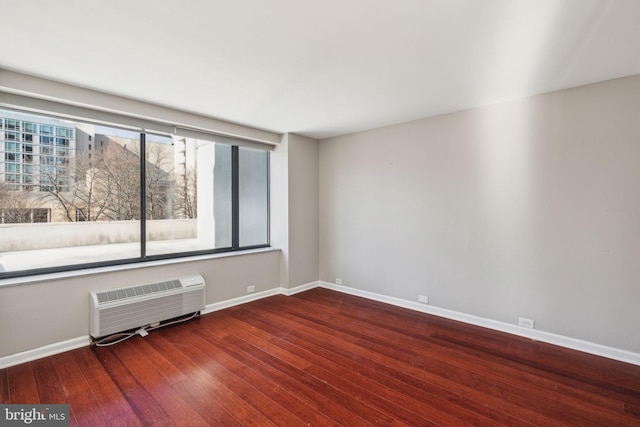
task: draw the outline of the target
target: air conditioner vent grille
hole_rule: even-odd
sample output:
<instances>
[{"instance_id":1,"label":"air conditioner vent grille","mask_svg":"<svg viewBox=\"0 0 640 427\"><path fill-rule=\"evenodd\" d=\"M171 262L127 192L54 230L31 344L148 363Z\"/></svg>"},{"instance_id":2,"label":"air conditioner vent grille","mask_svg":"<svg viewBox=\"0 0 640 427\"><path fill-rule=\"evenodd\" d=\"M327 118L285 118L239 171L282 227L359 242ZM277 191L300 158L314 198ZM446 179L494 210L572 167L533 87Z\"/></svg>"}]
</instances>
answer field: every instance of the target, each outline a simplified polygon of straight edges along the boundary
<instances>
[{"instance_id":1,"label":"air conditioner vent grille","mask_svg":"<svg viewBox=\"0 0 640 427\"><path fill-rule=\"evenodd\" d=\"M98 304L101 304L125 299L150 294L176 289L182 288L180 280L172 280L168 281L162 282L152 284L119 289L96 293Z\"/></svg>"}]
</instances>

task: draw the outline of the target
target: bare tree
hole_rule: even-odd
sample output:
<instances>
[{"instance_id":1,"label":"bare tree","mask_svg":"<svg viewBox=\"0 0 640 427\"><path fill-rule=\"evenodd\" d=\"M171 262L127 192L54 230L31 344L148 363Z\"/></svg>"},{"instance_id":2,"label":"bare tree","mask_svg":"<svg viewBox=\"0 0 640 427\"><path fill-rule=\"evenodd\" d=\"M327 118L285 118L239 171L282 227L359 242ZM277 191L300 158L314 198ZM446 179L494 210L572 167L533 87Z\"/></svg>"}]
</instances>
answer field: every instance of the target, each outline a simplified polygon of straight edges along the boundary
<instances>
[{"instance_id":1,"label":"bare tree","mask_svg":"<svg viewBox=\"0 0 640 427\"><path fill-rule=\"evenodd\" d=\"M64 166L52 164L41 165L41 190L46 191L50 199L57 201L65 216L68 221L96 221L102 218L108 208L109 194L103 191L103 183L105 176L101 158L91 158L89 154L83 153L75 157L72 162L68 163Z\"/></svg>"},{"instance_id":2,"label":"bare tree","mask_svg":"<svg viewBox=\"0 0 640 427\"><path fill-rule=\"evenodd\" d=\"M130 220L139 219L141 210L140 201L140 157L138 141L114 137L99 151L80 153L68 164L63 167L59 165L45 165L45 189L50 197L58 202L68 221ZM195 171L188 172L176 186L173 170L173 152L170 146L152 143L147 145L147 154L145 162L146 219L195 218L196 214L195 189Z\"/></svg>"},{"instance_id":3,"label":"bare tree","mask_svg":"<svg viewBox=\"0 0 640 427\"><path fill-rule=\"evenodd\" d=\"M196 171L192 169L189 169L176 185L175 197L176 201L176 217L188 219L192 219L197 218L197 184Z\"/></svg>"},{"instance_id":4,"label":"bare tree","mask_svg":"<svg viewBox=\"0 0 640 427\"><path fill-rule=\"evenodd\" d=\"M149 144L147 148L146 171L145 175L146 209L146 219L164 219L174 217L173 176L173 172L172 153L169 153L162 144Z\"/></svg>"},{"instance_id":5,"label":"bare tree","mask_svg":"<svg viewBox=\"0 0 640 427\"><path fill-rule=\"evenodd\" d=\"M140 219L140 173L139 156L137 152L131 151L117 144L109 144L100 156L99 168L102 176L99 182L98 191L105 196L105 206L104 213L110 220L129 220Z\"/></svg>"},{"instance_id":6,"label":"bare tree","mask_svg":"<svg viewBox=\"0 0 640 427\"><path fill-rule=\"evenodd\" d=\"M41 176L40 189L48 194L50 199L57 201L64 214L68 221L75 221L75 212L79 204L81 204L83 185L75 180L75 166L64 168L55 164L50 164L43 161L40 166L40 172ZM76 159L78 163L82 159Z\"/></svg>"},{"instance_id":7,"label":"bare tree","mask_svg":"<svg viewBox=\"0 0 640 427\"><path fill-rule=\"evenodd\" d=\"M108 144L101 153L96 153L92 156L88 153L80 153L69 163L65 166L55 165L45 165L41 168L45 183L42 187L48 194L50 198L58 202L68 221L130 220L139 218L140 207L139 184L139 161L137 155L116 144Z\"/></svg>"},{"instance_id":8,"label":"bare tree","mask_svg":"<svg viewBox=\"0 0 640 427\"><path fill-rule=\"evenodd\" d=\"M20 190L14 190L5 184L0 184L0 223L29 223L33 221L32 214L35 205L28 192Z\"/></svg>"}]
</instances>

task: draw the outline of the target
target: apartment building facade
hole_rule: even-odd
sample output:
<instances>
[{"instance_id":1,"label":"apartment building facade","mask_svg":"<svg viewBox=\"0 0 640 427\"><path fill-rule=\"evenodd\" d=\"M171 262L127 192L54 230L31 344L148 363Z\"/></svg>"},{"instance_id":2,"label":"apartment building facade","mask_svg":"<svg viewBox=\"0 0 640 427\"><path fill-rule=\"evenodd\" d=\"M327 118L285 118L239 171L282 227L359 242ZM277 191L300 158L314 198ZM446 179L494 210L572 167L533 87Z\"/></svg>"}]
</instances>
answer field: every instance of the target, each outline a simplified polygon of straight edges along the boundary
<instances>
[{"instance_id":1,"label":"apartment building facade","mask_svg":"<svg viewBox=\"0 0 640 427\"><path fill-rule=\"evenodd\" d=\"M3 193L3 201L0 211L0 223L17 222L50 222L54 205L45 201L42 196L44 192L52 191L54 186L63 191L67 190L70 183L68 168L76 155L75 123L68 121L1 110L0 115L0 188Z\"/></svg>"}]
</instances>

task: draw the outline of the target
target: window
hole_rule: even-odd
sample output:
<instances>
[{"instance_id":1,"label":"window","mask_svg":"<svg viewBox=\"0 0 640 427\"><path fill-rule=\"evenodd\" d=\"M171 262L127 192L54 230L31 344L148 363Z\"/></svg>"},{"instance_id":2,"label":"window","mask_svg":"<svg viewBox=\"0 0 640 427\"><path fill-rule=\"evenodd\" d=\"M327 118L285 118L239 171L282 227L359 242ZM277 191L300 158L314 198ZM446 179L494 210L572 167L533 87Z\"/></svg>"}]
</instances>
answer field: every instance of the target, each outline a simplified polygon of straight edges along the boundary
<instances>
[{"instance_id":1,"label":"window","mask_svg":"<svg viewBox=\"0 0 640 427\"><path fill-rule=\"evenodd\" d=\"M57 127L56 130L56 136L60 137L73 138L73 129L69 128L65 128Z\"/></svg>"},{"instance_id":2,"label":"window","mask_svg":"<svg viewBox=\"0 0 640 427\"><path fill-rule=\"evenodd\" d=\"M26 132L32 133L36 133L37 131L37 124L35 123L27 122L23 122L23 130Z\"/></svg>"},{"instance_id":3,"label":"window","mask_svg":"<svg viewBox=\"0 0 640 427\"><path fill-rule=\"evenodd\" d=\"M16 120L8 119L6 120L5 121L5 128L11 130L20 130L20 121Z\"/></svg>"},{"instance_id":4,"label":"window","mask_svg":"<svg viewBox=\"0 0 640 427\"><path fill-rule=\"evenodd\" d=\"M25 113L23 121L41 132L32 144L17 144L12 141L0 141L6 150L2 159L4 176L0 175L0 212L29 212L29 215L5 215L2 223L21 222L11 227L0 226L0 278L101 266L269 246L269 150L244 147L243 142L202 134L196 138L179 135L161 135L89 123L74 123ZM86 141L100 141L101 150L95 151ZM48 247L42 236L57 243L55 248ZM29 227L39 227L37 232L31 231ZM0 111L0 117L8 112Z\"/></svg>"}]
</instances>

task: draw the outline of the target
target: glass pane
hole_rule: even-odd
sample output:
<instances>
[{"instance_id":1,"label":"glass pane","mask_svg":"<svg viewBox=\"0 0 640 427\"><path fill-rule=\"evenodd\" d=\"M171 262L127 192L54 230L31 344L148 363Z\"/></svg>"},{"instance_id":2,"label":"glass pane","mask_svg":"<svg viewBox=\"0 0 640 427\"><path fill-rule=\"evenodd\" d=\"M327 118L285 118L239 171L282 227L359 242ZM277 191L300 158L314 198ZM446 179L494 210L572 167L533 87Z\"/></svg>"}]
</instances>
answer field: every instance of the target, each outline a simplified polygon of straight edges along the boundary
<instances>
[{"instance_id":1,"label":"glass pane","mask_svg":"<svg viewBox=\"0 0 640 427\"><path fill-rule=\"evenodd\" d=\"M213 191L213 210L216 248L232 247L232 151L231 146L223 144L215 143L215 155Z\"/></svg>"},{"instance_id":2,"label":"glass pane","mask_svg":"<svg viewBox=\"0 0 640 427\"><path fill-rule=\"evenodd\" d=\"M215 188L223 189L225 181L230 182L226 175L230 176L230 170L226 171L221 165L229 161L225 158L230 156L211 142L176 136L172 138L147 134L146 139L146 225L147 255L154 255L216 249L230 245L230 231L217 227L216 207L224 218L227 214L223 208L225 197L230 197L230 191L225 194L221 193L216 196L222 199L219 207L214 202Z\"/></svg>"},{"instance_id":3,"label":"glass pane","mask_svg":"<svg viewBox=\"0 0 640 427\"><path fill-rule=\"evenodd\" d=\"M239 243L241 247L269 244L268 203L268 169L269 155L268 151L239 147Z\"/></svg>"},{"instance_id":4,"label":"glass pane","mask_svg":"<svg viewBox=\"0 0 640 427\"><path fill-rule=\"evenodd\" d=\"M0 110L0 116L14 120L15 127L26 123L30 131L34 132L33 144L24 144L24 154L13 155L12 159L0 158L0 172L10 163L16 164L13 174L0 175L0 271L18 271L140 257L140 235L139 134L114 128L96 126L39 116ZM103 151L89 158L87 141L89 136L103 138ZM64 141L59 146L51 145L55 139L42 134L64 134ZM0 142L1 146L8 147L6 140Z\"/></svg>"}]
</instances>

